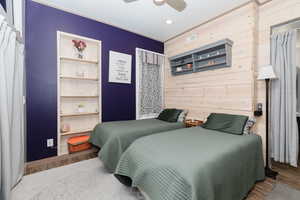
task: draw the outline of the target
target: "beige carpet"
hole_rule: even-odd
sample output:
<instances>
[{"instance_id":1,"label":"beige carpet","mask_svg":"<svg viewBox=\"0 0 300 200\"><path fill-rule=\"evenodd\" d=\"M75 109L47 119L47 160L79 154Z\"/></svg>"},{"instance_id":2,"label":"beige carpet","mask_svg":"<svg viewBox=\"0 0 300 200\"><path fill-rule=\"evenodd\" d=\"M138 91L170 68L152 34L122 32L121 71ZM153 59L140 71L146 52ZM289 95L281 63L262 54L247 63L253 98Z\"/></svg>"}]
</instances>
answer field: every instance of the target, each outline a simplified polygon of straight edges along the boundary
<instances>
[{"instance_id":1,"label":"beige carpet","mask_svg":"<svg viewBox=\"0 0 300 200\"><path fill-rule=\"evenodd\" d=\"M119 183L113 176L113 175L106 172L101 162L98 158L92 159L65 166L44 171L34 174L26 176L23 179L13 192L13 196L12 200L145 200L141 194L137 190L126 187ZM278 182L275 188L267 197L267 200L300 200L300 191L291 188Z\"/></svg>"},{"instance_id":2,"label":"beige carpet","mask_svg":"<svg viewBox=\"0 0 300 200\"><path fill-rule=\"evenodd\" d=\"M20 184L14 189L12 200L142 200L144 199L138 191L124 186L117 181L113 176L113 175L106 172L101 162L98 158L96 158L57 168L56 168L30 175L24 177Z\"/></svg>"}]
</instances>

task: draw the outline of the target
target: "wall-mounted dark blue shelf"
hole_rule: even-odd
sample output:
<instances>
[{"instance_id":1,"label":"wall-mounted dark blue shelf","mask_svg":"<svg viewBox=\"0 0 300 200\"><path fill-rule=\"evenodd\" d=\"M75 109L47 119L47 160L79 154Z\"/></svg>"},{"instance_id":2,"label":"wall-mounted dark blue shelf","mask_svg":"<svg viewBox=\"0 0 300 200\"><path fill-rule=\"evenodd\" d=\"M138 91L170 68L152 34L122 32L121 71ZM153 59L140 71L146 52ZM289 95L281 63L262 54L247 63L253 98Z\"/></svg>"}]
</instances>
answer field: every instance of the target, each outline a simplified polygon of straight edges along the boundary
<instances>
[{"instance_id":1,"label":"wall-mounted dark blue shelf","mask_svg":"<svg viewBox=\"0 0 300 200\"><path fill-rule=\"evenodd\" d=\"M209 70L222 68L226 67L230 67L232 62L232 47L233 43L230 39L226 39L210 44L182 54L169 58L171 69L172 75L180 75L192 73Z\"/></svg>"}]
</instances>

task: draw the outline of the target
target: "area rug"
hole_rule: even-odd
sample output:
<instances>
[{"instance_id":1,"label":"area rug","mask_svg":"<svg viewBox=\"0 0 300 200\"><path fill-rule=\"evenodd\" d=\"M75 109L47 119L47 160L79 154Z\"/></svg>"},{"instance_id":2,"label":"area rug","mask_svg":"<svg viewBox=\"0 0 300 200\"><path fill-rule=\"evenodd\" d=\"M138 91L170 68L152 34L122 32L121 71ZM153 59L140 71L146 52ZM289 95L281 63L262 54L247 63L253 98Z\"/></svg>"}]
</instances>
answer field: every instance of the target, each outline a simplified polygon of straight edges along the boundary
<instances>
[{"instance_id":1,"label":"area rug","mask_svg":"<svg viewBox=\"0 0 300 200\"><path fill-rule=\"evenodd\" d=\"M268 195L267 194L266 200L299 200L300 198L300 191L292 188L287 185L279 183L278 182L275 186L274 190Z\"/></svg>"},{"instance_id":2,"label":"area rug","mask_svg":"<svg viewBox=\"0 0 300 200\"><path fill-rule=\"evenodd\" d=\"M144 200L143 196L138 191L138 190L126 187L121 184L110 174L105 170L101 162L98 158L95 158L66 166L53 169L26 176L23 179L17 187L13 191L12 200Z\"/></svg>"},{"instance_id":3,"label":"area rug","mask_svg":"<svg viewBox=\"0 0 300 200\"><path fill-rule=\"evenodd\" d=\"M44 171L26 176L22 180L13 191L12 200L145 200L145 199L138 190L127 187L123 185L115 178L104 169L102 162L97 158L87 160L69 165ZM286 185L279 183L277 183L273 191L267 195L266 200L300 200L300 191L293 189Z\"/></svg>"}]
</instances>

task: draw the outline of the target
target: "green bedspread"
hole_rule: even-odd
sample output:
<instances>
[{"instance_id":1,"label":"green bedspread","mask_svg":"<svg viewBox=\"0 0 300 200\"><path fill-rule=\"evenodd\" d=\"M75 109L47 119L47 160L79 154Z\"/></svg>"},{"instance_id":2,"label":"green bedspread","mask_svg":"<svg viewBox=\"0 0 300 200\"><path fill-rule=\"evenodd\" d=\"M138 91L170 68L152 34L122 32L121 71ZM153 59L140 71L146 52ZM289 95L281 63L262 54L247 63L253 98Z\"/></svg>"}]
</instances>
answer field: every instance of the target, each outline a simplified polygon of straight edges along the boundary
<instances>
[{"instance_id":1,"label":"green bedspread","mask_svg":"<svg viewBox=\"0 0 300 200\"><path fill-rule=\"evenodd\" d=\"M129 184L134 187L138 187L149 196L151 200L242 200L252 188L256 181L264 180L264 167L262 153L262 145L261 138L256 135L233 135L212 130L208 130L201 127L194 127L196 128L183 129L171 131L160 134L144 137L134 142L123 154L116 170L115 175L121 182Z\"/></svg>"},{"instance_id":2,"label":"green bedspread","mask_svg":"<svg viewBox=\"0 0 300 200\"><path fill-rule=\"evenodd\" d=\"M163 121L156 119L145 119L143 120L117 121L113 122L107 122L99 124L95 127L91 135L90 140L91 143L101 148L98 155L103 162L105 166L109 172L114 172L120 158L122 154L127 148L127 147L137 139L141 137L161 132L166 131L172 130L185 127L183 123L172 123Z\"/></svg>"}]
</instances>

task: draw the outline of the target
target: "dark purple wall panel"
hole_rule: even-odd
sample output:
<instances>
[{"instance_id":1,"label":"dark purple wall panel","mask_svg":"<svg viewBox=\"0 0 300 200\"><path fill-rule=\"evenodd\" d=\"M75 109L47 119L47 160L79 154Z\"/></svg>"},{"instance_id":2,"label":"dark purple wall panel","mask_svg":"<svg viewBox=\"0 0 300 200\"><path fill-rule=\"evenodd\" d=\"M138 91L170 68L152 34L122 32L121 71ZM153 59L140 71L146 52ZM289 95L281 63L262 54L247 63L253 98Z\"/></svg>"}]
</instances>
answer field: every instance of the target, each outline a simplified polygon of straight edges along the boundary
<instances>
[{"instance_id":1,"label":"dark purple wall panel","mask_svg":"<svg viewBox=\"0 0 300 200\"><path fill-rule=\"evenodd\" d=\"M135 119L135 49L137 47L161 53L163 53L163 43L92 20L39 4L30 0L26 0L26 62L27 94L27 160L30 161L57 155L57 151L46 147L46 140L49 138L57 139L57 52L56 35L58 30L100 40L102 41L102 117L103 121L127 120ZM109 50L130 54L133 56L132 63L132 84L124 84L108 83Z\"/></svg>"},{"instance_id":2,"label":"dark purple wall panel","mask_svg":"<svg viewBox=\"0 0 300 200\"><path fill-rule=\"evenodd\" d=\"M0 0L0 3L5 10L6 10L6 0Z\"/></svg>"}]
</instances>

